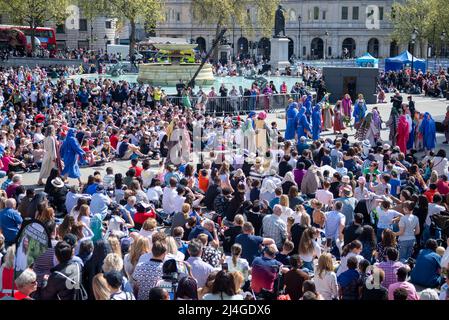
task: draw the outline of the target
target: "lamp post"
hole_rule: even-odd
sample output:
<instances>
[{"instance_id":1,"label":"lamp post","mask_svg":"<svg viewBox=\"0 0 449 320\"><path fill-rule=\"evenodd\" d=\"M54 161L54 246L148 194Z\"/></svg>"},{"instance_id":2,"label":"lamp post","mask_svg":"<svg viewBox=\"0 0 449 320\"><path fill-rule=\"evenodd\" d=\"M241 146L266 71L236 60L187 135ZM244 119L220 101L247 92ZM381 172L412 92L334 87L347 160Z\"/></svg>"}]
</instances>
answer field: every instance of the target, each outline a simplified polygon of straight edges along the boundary
<instances>
[{"instance_id":1,"label":"lamp post","mask_svg":"<svg viewBox=\"0 0 449 320\"><path fill-rule=\"evenodd\" d=\"M411 71L410 78L412 78L414 71L414 47L415 43L418 33L417 29L415 27L414 30L411 35L412 53Z\"/></svg>"},{"instance_id":2,"label":"lamp post","mask_svg":"<svg viewBox=\"0 0 449 320\"><path fill-rule=\"evenodd\" d=\"M443 56L443 47L444 41L446 37L446 33L447 32L443 31L440 36L441 43L440 44L440 63L441 61L441 60Z\"/></svg>"},{"instance_id":3,"label":"lamp post","mask_svg":"<svg viewBox=\"0 0 449 320\"><path fill-rule=\"evenodd\" d=\"M325 47L323 51L323 56L324 60L326 60L327 50L327 42L329 34L329 33L327 30L324 35L325 37Z\"/></svg>"},{"instance_id":4,"label":"lamp post","mask_svg":"<svg viewBox=\"0 0 449 320\"><path fill-rule=\"evenodd\" d=\"M300 14L298 17L298 56L297 54L298 60L301 56L301 26L302 18Z\"/></svg>"},{"instance_id":5,"label":"lamp post","mask_svg":"<svg viewBox=\"0 0 449 320\"><path fill-rule=\"evenodd\" d=\"M106 35L104 36L105 44L105 53L107 53L108 38L108 36Z\"/></svg>"}]
</instances>

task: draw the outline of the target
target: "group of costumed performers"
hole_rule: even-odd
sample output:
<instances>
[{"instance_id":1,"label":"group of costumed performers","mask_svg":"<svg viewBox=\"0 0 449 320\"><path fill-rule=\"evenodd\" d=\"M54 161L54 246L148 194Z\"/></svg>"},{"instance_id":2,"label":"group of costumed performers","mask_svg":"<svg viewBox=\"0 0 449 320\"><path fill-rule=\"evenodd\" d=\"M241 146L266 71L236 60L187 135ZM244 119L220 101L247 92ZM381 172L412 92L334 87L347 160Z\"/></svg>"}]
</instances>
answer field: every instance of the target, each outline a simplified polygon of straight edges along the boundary
<instances>
[{"instance_id":1,"label":"group of costumed performers","mask_svg":"<svg viewBox=\"0 0 449 320\"><path fill-rule=\"evenodd\" d=\"M271 130L265 121L267 117L266 112L261 112L257 114L253 111L249 113L247 118L244 123L242 128L244 140L244 149L248 150L249 154L265 154L269 149L272 143L271 140Z\"/></svg>"},{"instance_id":2,"label":"group of costumed performers","mask_svg":"<svg viewBox=\"0 0 449 320\"><path fill-rule=\"evenodd\" d=\"M286 123L285 140L297 140L299 144L301 136L315 140L319 139L321 132L326 131L333 127L334 134L341 134L351 122L351 116L354 117L355 138L360 141L368 141L373 146L381 140L380 135L382 127L382 119L376 106L369 113L363 94L359 94L353 106L350 96L346 94L343 99L338 101L332 110L329 101L329 94L326 94L321 101L312 108L313 101L311 96L303 96L298 103L290 99L286 114ZM387 125L390 129L390 140L393 146L398 146L403 154L412 149L431 151L436 147L436 133L435 122L429 113L421 114L417 112L411 113L406 103L399 109L393 108Z\"/></svg>"},{"instance_id":3,"label":"group of costumed performers","mask_svg":"<svg viewBox=\"0 0 449 320\"><path fill-rule=\"evenodd\" d=\"M376 145L377 141L379 141L380 137L381 127L382 122L377 108L373 108L372 112L370 112L365 115L366 109L366 104L365 106L363 116L359 122L355 122L356 124L357 130L354 137L360 141L368 140L371 145ZM359 105L356 105L354 112L354 115L356 110Z\"/></svg>"}]
</instances>

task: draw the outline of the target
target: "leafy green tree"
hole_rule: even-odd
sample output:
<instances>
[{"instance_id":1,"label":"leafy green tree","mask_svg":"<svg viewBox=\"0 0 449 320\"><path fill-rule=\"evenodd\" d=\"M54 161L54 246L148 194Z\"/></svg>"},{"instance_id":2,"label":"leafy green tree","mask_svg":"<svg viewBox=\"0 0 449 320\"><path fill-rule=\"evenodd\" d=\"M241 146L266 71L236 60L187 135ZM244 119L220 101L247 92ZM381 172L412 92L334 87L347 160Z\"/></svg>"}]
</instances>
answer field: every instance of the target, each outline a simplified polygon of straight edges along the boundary
<instances>
[{"instance_id":1,"label":"leafy green tree","mask_svg":"<svg viewBox=\"0 0 449 320\"><path fill-rule=\"evenodd\" d=\"M159 0L108 0L113 15L119 19L124 19L129 21L130 29L130 45L129 54L132 55L136 42L136 26L138 22L142 22L148 25L154 25L155 23L164 19L164 5L163 1Z\"/></svg>"},{"instance_id":2,"label":"leafy green tree","mask_svg":"<svg viewBox=\"0 0 449 320\"><path fill-rule=\"evenodd\" d=\"M276 9L280 2L279 0L262 1L258 0L192 0L193 19L204 25L215 25L215 40L224 26L238 25L242 28L252 33L256 26L260 28L263 35L271 35L274 24L274 17ZM213 55L217 57L218 51L217 47ZM254 12L255 20L250 14Z\"/></svg>"}]
</instances>

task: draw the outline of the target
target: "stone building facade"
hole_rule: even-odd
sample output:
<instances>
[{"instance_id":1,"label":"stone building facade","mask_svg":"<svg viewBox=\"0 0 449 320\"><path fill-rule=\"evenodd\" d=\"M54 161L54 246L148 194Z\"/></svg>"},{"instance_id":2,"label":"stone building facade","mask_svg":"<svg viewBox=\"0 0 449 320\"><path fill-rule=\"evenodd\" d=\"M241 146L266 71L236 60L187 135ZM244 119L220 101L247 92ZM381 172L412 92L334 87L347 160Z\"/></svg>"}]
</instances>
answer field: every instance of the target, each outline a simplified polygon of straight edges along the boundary
<instances>
[{"instance_id":1,"label":"stone building facade","mask_svg":"<svg viewBox=\"0 0 449 320\"><path fill-rule=\"evenodd\" d=\"M286 36L290 39L289 56L293 54L302 58L316 59L321 58L356 57L368 52L377 57L387 57L399 53L401 49L391 40L392 26L390 22L391 9L394 1L390 0L338 0L319 1L315 0L285 0L281 2L286 13ZM190 0L166 0L166 18L164 22L159 24L156 30L157 36L170 37L180 37L197 42L202 49L207 50L212 44L215 34L215 27L200 25L194 22ZM243 28L237 25L230 25L226 37L229 43L233 44L233 54L245 53L269 56L270 50L270 39L262 35L260 29L255 29L252 35ZM250 14L255 15L250 9Z\"/></svg>"}]
</instances>

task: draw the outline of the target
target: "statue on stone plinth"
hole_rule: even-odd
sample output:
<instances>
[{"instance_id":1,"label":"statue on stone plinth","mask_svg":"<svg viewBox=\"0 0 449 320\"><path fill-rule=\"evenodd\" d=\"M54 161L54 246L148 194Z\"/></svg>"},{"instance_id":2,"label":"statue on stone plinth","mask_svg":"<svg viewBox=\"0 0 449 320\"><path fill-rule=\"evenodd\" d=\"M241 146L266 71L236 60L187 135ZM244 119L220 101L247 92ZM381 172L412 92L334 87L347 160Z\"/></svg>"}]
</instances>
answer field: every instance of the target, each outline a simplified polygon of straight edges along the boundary
<instances>
[{"instance_id":1,"label":"statue on stone plinth","mask_svg":"<svg viewBox=\"0 0 449 320\"><path fill-rule=\"evenodd\" d=\"M279 6L275 13L275 33L274 37L277 38L281 37L281 32L283 33L283 37L285 37L285 11L282 6L283 5L279 5Z\"/></svg>"}]
</instances>

